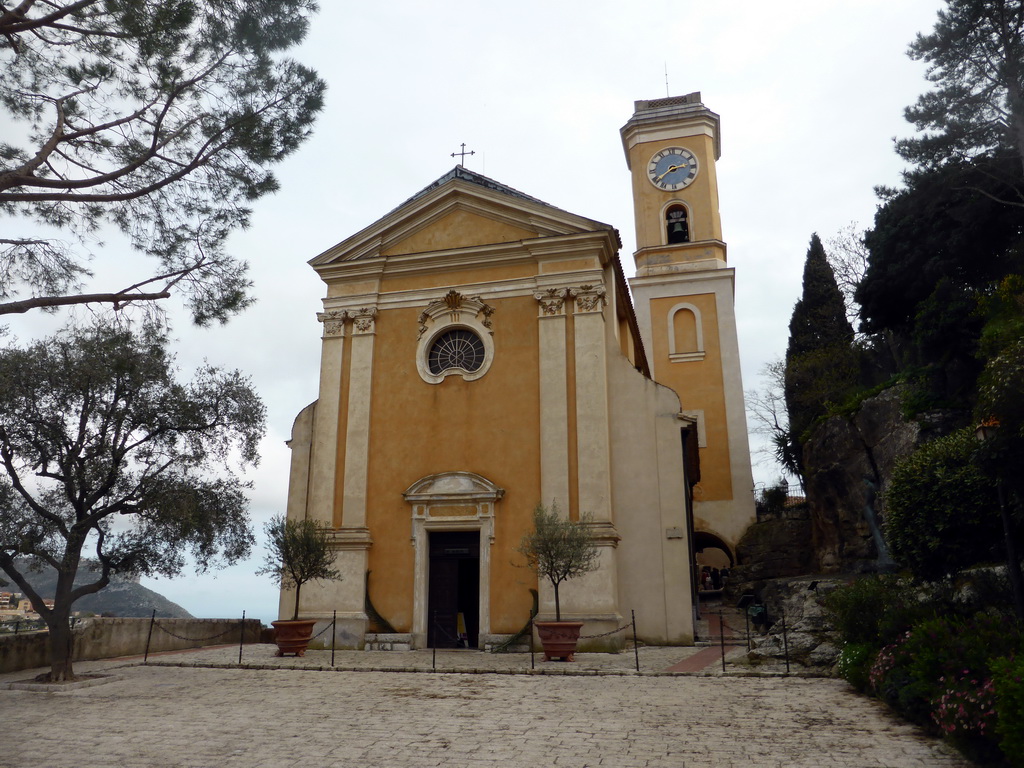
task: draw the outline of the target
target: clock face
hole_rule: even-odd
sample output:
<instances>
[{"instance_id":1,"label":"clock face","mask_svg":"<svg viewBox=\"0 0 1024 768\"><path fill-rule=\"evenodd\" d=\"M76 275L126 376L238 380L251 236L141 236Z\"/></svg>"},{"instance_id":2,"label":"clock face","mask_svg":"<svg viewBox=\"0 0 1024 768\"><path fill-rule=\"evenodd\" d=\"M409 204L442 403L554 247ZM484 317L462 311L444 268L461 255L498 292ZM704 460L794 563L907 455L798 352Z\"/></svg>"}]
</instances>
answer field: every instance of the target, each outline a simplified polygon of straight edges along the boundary
<instances>
[{"instance_id":1,"label":"clock face","mask_svg":"<svg viewBox=\"0 0 1024 768\"><path fill-rule=\"evenodd\" d=\"M671 191L682 189L690 185L696 178L698 171L698 164L696 156L687 149L678 147L668 147L657 152L649 161L647 170L650 181L660 189Z\"/></svg>"}]
</instances>

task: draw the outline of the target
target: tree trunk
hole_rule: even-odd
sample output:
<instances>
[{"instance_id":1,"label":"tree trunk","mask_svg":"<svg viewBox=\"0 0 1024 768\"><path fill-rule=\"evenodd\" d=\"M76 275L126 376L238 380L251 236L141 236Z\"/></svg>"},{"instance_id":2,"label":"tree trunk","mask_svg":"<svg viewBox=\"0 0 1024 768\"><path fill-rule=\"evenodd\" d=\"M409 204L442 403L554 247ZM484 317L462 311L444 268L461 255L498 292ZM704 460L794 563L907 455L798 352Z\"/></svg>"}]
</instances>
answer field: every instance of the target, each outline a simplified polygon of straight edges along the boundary
<instances>
[{"instance_id":1,"label":"tree trunk","mask_svg":"<svg viewBox=\"0 0 1024 768\"><path fill-rule=\"evenodd\" d=\"M553 585L554 587L554 592L556 612L556 621L561 621L560 614L559 586L557 583Z\"/></svg>"},{"instance_id":2,"label":"tree trunk","mask_svg":"<svg viewBox=\"0 0 1024 768\"><path fill-rule=\"evenodd\" d=\"M48 682L62 682L74 679L73 666L73 634L69 624L69 616L54 613L47 621L49 632L49 640L48 644L51 670L48 676Z\"/></svg>"},{"instance_id":3,"label":"tree trunk","mask_svg":"<svg viewBox=\"0 0 1024 768\"><path fill-rule=\"evenodd\" d=\"M302 583L297 581L296 586L296 591L294 609L292 620L297 620L299 612L299 599Z\"/></svg>"}]
</instances>

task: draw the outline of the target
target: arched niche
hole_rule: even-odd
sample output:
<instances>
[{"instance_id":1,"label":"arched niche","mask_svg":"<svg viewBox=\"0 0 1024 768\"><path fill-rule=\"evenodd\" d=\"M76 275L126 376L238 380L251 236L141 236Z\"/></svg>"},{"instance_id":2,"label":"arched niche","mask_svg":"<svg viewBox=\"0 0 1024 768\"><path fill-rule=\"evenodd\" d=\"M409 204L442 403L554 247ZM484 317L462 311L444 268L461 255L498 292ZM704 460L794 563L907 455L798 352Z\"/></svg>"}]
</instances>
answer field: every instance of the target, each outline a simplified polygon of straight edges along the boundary
<instances>
[{"instance_id":1,"label":"arched niche","mask_svg":"<svg viewBox=\"0 0 1024 768\"><path fill-rule=\"evenodd\" d=\"M703 360L705 356L704 342L701 313L698 307L686 302L674 305L668 313L668 323L669 357L671 362L683 362Z\"/></svg>"}]
</instances>

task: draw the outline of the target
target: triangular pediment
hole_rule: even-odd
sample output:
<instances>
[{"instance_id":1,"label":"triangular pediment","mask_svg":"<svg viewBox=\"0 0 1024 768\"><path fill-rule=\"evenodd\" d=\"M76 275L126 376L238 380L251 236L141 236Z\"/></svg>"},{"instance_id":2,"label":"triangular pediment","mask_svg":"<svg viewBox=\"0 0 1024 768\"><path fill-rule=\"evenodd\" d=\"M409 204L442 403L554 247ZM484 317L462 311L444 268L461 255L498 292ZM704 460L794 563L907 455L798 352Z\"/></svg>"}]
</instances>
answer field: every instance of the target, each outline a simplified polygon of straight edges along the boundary
<instances>
[{"instance_id":1,"label":"triangular pediment","mask_svg":"<svg viewBox=\"0 0 1024 768\"><path fill-rule=\"evenodd\" d=\"M611 226L570 213L459 166L422 190L373 224L322 253L309 262L316 268L339 262L389 256L468 248L544 237L612 230Z\"/></svg>"},{"instance_id":2,"label":"triangular pediment","mask_svg":"<svg viewBox=\"0 0 1024 768\"><path fill-rule=\"evenodd\" d=\"M387 256L462 248L497 243L513 242L543 236L536 227L528 228L519 223L493 217L484 213L464 208L460 208L451 211L421 227L415 229L409 236L394 242L382 249L381 255Z\"/></svg>"}]
</instances>

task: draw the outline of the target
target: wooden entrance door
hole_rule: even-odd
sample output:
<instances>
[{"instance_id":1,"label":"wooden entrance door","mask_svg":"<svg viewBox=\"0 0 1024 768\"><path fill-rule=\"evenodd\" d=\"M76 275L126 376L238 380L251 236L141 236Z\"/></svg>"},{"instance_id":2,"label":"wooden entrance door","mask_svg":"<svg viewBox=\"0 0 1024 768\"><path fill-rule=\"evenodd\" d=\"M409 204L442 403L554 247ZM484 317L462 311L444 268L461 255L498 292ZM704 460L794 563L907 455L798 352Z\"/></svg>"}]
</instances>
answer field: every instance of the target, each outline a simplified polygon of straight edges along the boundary
<instances>
[{"instance_id":1,"label":"wooden entrance door","mask_svg":"<svg viewBox=\"0 0 1024 768\"><path fill-rule=\"evenodd\" d=\"M428 579L428 646L433 647L477 647L479 628L479 532L430 532L430 559ZM460 634L459 617L461 613L465 632Z\"/></svg>"}]
</instances>

